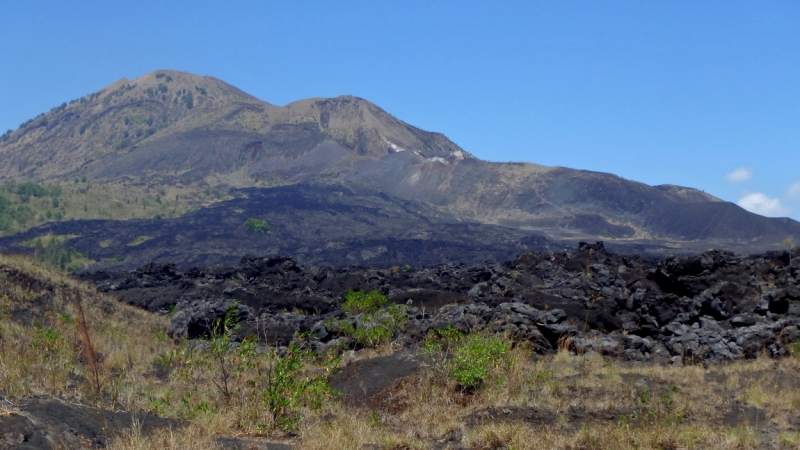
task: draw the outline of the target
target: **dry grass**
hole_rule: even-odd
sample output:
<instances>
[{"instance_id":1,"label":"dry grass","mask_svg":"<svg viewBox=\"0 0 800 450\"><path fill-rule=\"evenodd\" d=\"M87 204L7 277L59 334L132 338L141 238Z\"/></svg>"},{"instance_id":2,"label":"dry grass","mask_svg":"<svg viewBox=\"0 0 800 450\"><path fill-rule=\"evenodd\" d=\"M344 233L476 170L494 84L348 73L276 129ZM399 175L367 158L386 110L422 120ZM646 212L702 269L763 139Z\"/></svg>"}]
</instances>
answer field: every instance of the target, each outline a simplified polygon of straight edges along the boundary
<instances>
[{"instance_id":1,"label":"dry grass","mask_svg":"<svg viewBox=\"0 0 800 450\"><path fill-rule=\"evenodd\" d=\"M597 356L585 358L563 353L535 360L525 349L515 348L505 366L496 368L481 390L471 395L460 393L456 385L434 366L407 380L375 411L340 407L326 411L327 420L309 420L299 433L305 448L324 448L332 442L335 448L357 448L365 444L376 444L383 448L429 448L435 441L444 445L456 435L461 439L458 445L479 449L511 448L518 449L561 449L594 448L622 449L707 448L735 449L762 448L775 444L782 448L797 448L800 411L797 407L796 373L800 370L800 359L776 360L764 358L705 369L699 366L676 367L624 364ZM777 434L765 434L767 430L777 430ZM765 369L769 371L769 379L764 378Z\"/></svg>"},{"instance_id":2,"label":"dry grass","mask_svg":"<svg viewBox=\"0 0 800 450\"><path fill-rule=\"evenodd\" d=\"M596 356L575 356L565 352L539 358L523 346L516 346L493 366L479 390L465 393L449 375L442 355L425 357L428 365L381 394L378 403L359 406L328 399L317 409L299 403L294 410L300 419L291 437L274 424L262 398L257 370L265 370L272 361L268 356L252 356L252 364L246 366L238 354L230 353L230 363L243 370L230 380L230 396L223 396L214 384L214 367L201 365L202 355L185 344L172 342L163 332L168 319L123 305L112 298L24 257L0 257L0 395L13 403L30 396L50 396L112 409L149 412L186 421L187 426L144 436L136 426L109 443L111 448L130 449L218 448L215 439L220 436L272 436L303 449L360 448L368 443L384 449L449 447L529 449L718 448L726 449L771 448L800 448L800 384L800 357L775 360L766 357L707 368L699 366L673 367L623 363ZM377 349L342 356L343 363L390 353L398 349L389 344ZM81 328L76 299L81 300L86 326ZM320 365L307 362L308 375L323 370ZM88 345L96 352L93 366Z\"/></svg>"},{"instance_id":3,"label":"dry grass","mask_svg":"<svg viewBox=\"0 0 800 450\"><path fill-rule=\"evenodd\" d=\"M215 450L221 447L213 440L213 436L201 426L197 425L176 429L168 428L159 430L148 435L142 434L140 424L134 422L131 428L112 442L111 447L118 450L148 450L181 449Z\"/></svg>"},{"instance_id":4,"label":"dry grass","mask_svg":"<svg viewBox=\"0 0 800 450\"><path fill-rule=\"evenodd\" d=\"M97 386L101 384L110 389L103 392L107 397L105 403L117 404L121 392L113 390L126 383L126 377L140 377L157 347L168 343L156 341L157 332L165 326L165 319L122 304L111 298L97 293L95 289L77 282L63 274L49 270L27 258L2 256L0 260L0 327L3 337L0 341L0 388L7 399L13 400L32 395L49 395L85 401L89 397L99 397ZM152 339L137 339L143 331L152 336ZM92 402L103 402L101 398L91 398ZM83 305L84 315L77 305Z\"/></svg>"}]
</instances>

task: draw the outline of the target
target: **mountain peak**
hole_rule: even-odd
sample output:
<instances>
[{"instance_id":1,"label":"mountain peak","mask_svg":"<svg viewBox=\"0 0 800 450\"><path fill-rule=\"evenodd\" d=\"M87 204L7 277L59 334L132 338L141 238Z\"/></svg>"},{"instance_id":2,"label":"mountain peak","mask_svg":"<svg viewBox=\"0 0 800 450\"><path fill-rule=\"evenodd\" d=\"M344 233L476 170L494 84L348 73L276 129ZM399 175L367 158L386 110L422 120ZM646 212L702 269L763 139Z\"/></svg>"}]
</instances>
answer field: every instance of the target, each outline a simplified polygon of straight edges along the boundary
<instances>
[{"instance_id":1,"label":"mountain peak","mask_svg":"<svg viewBox=\"0 0 800 450\"><path fill-rule=\"evenodd\" d=\"M371 102L351 95L300 100L281 107L274 106L213 77L171 70L157 70L132 79L122 78L103 89L57 108L30 121L0 140L3 163L0 167L0 180L59 180L77 175L119 175L139 166L136 176L156 177L164 171L200 171L202 179L219 171L227 172L254 162L242 156L247 162L218 167L221 161L237 161L245 148L264 148L263 155L275 150L283 157L297 157L328 141L336 142L347 153L358 158L379 158L407 150L420 156L463 159L471 156L441 134L424 131L402 122Z\"/></svg>"},{"instance_id":2,"label":"mountain peak","mask_svg":"<svg viewBox=\"0 0 800 450\"><path fill-rule=\"evenodd\" d=\"M104 89L40 115L0 139L0 182L98 180L104 183L134 183L159 189L169 186L199 195L218 185L222 191L231 187L273 186L306 182L344 185L354 192L363 188L410 201L422 201L461 220L541 231L556 239L587 240L608 236L632 242L666 238L684 241L723 239L753 245L754 239L775 243L791 234L800 234L798 222L782 222L759 217L695 189L669 185L652 187L608 174L523 164L483 162L471 156L440 133L429 132L403 122L370 101L351 95L300 100L281 107L264 102L216 78L169 70L158 70L131 80L122 78Z\"/></svg>"},{"instance_id":3,"label":"mountain peak","mask_svg":"<svg viewBox=\"0 0 800 450\"><path fill-rule=\"evenodd\" d=\"M361 155L379 157L392 153L410 151L430 157L448 157L456 155L460 158L473 157L440 133L428 132L403 122L368 100L350 95L342 95L332 98L309 98L285 105L285 115L293 120L304 120L316 122L321 129L335 137L342 144Z\"/></svg>"}]
</instances>

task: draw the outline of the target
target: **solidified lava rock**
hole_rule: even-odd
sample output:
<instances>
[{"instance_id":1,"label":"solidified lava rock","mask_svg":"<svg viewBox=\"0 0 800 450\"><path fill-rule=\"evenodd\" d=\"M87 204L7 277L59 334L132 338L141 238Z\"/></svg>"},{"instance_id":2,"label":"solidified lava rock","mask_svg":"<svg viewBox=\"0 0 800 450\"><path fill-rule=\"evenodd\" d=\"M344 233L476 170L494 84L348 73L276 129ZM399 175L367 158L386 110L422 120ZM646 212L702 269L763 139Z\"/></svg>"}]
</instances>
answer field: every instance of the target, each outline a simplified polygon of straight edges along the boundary
<instances>
[{"instance_id":1,"label":"solidified lava rock","mask_svg":"<svg viewBox=\"0 0 800 450\"><path fill-rule=\"evenodd\" d=\"M577 252L527 253L505 263L447 264L421 268L304 267L288 256L265 258L247 256L235 267L197 267L182 271L170 264L150 264L132 272L101 272L81 275L102 290L112 293L123 301L157 312L177 307L169 332L174 337L198 337L237 300L237 314L243 322L245 332L259 332L263 340L283 346L294 338L296 331L307 332L320 348L343 337L324 327L325 319L343 319L349 316L338 308L349 290L378 290L392 302L410 305L407 324L398 339L410 342L423 338L429 329L447 326L473 331L485 329L531 342L539 353L549 352L566 343L575 352L595 352L637 361L714 362L755 356L763 350L776 357L788 354L788 345L800 338L800 258L781 251L747 257L716 249L686 258L670 257L661 260L612 254L600 243L581 243Z\"/></svg>"}]
</instances>

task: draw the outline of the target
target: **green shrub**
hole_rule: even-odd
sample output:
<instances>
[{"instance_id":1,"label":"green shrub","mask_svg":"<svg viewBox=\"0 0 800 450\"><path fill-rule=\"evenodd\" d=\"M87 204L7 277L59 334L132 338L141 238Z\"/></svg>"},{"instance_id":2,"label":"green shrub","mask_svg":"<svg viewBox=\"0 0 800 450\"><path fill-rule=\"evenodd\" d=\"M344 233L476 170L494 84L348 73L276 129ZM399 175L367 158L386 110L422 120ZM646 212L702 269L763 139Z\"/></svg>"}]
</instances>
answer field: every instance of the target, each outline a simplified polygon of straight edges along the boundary
<instances>
[{"instance_id":1,"label":"green shrub","mask_svg":"<svg viewBox=\"0 0 800 450\"><path fill-rule=\"evenodd\" d=\"M462 339L465 335L465 334L451 325L447 325L446 327L438 329L431 330L428 339L425 340L422 348L430 352L442 350L446 346L451 346Z\"/></svg>"},{"instance_id":2,"label":"green shrub","mask_svg":"<svg viewBox=\"0 0 800 450\"><path fill-rule=\"evenodd\" d=\"M480 387L489 374L490 369L507 363L511 345L505 340L498 337L479 334L464 334L451 326L441 329L432 331L429 336L423 344L423 348L430 356L440 355L443 359L439 364L458 384L463 390L474 391Z\"/></svg>"},{"instance_id":3,"label":"green shrub","mask_svg":"<svg viewBox=\"0 0 800 450\"><path fill-rule=\"evenodd\" d=\"M304 359L311 358L310 353L302 351L297 344L291 344L285 356L281 357L273 354L273 362L265 372L259 372L259 379L262 389L262 397L264 404L272 417L273 424L284 430L290 430L296 428L300 418L296 410L299 406L307 406L313 409L319 409L326 398L332 397L335 393L329 386L326 377L320 375L312 376L303 376L303 366Z\"/></svg>"},{"instance_id":4,"label":"green shrub","mask_svg":"<svg viewBox=\"0 0 800 450\"><path fill-rule=\"evenodd\" d=\"M398 330L406 324L408 307L404 305L393 304L386 308L369 313L364 313L361 318L361 322L352 335L361 346L368 347L375 347L390 340Z\"/></svg>"},{"instance_id":5,"label":"green shrub","mask_svg":"<svg viewBox=\"0 0 800 450\"><path fill-rule=\"evenodd\" d=\"M121 141L121 142L117 144L115 148L118 150L122 150L128 147L132 144L131 140L127 138L126 138Z\"/></svg>"},{"instance_id":6,"label":"green shrub","mask_svg":"<svg viewBox=\"0 0 800 450\"><path fill-rule=\"evenodd\" d=\"M9 211L10 215L19 225L24 226L35 218L35 212L27 205L18 205L16 208Z\"/></svg>"},{"instance_id":7,"label":"green shrub","mask_svg":"<svg viewBox=\"0 0 800 450\"><path fill-rule=\"evenodd\" d=\"M13 219L9 214L5 213L0 213L0 231L10 231L13 227Z\"/></svg>"},{"instance_id":8,"label":"green shrub","mask_svg":"<svg viewBox=\"0 0 800 450\"><path fill-rule=\"evenodd\" d=\"M53 236L44 242L40 236L29 242L34 248L35 256L41 261L53 267L69 272L73 272L84 268L84 263L90 263L89 259L79 252L74 247L67 245L68 237L61 237Z\"/></svg>"},{"instance_id":9,"label":"green shrub","mask_svg":"<svg viewBox=\"0 0 800 450\"><path fill-rule=\"evenodd\" d=\"M193 95L191 91L187 91L182 97L182 101L186 104L187 109L191 110L193 108L194 104L194 99Z\"/></svg>"},{"instance_id":10,"label":"green shrub","mask_svg":"<svg viewBox=\"0 0 800 450\"><path fill-rule=\"evenodd\" d=\"M260 233L267 233L270 231L270 227L269 223L265 220L253 218L248 218L244 223L244 228L249 231Z\"/></svg>"},{"instance_id":11,"label":"green shrub","mask_svg":"<svg viewBox=\"0 0 800 450\"><path fill-rule=\"evenodd\" d=\"M384 306L387 302L387 298L377 291L373 290L367 293L355 290L350 290L346 296L345 301L342 305L341 308L347 312L354 314L369 312L373 312Z\"/></svg>"},{"instance_id":12,"label":"green shrub","mask_svg":"<svg viewBox=\"0 0 800 450\"><path fill-rule=\"evenodd\" d=\"M4 196L0 195L0 214L4 213L12 204L12 202Z\"/></svg>"},{"instance_id":13,"label":"green shrub","mask_svg":"<svg viewBox=\"0 0 800 450\"><path fill-rule=\"evenodd\" d=\"M462 388L469 390L477 389L486 377L490 368L499 365L501 359L509 353L510 349L507 343L500 338L475 334L470 334L458 343L453 351L453 357L450 363L450 370L452 375Z\"/></svg>"},{"instance_id":14,"label":"green shrub","mask_svg":"<svg viewBox=\"0 0 800 450\"><path fill-rule=\"evenodd\" d=\"M191 394L182 400L184 407L183 416L188 417L222 407L232 407L241 411L248 411L239 419L242 427L266 431L273 428L288 431L295 429L301 418L299 410L302 406L318 410L325 400L334 396L335 392L329 387L327 373L314 368L315 357L313 352L301 348L293 343L281 355L275 350L264 352L257 351L257 339L248 336L236 344L233 334L240 329L236 318L237 304L233 303L227 310L225 317L214 324L206 347L196 353L186 348L171 351L159 357L159 365L173 368L172 376L184 379L188 382L199 379L209 380L216 388L218 396L214 399L192 398ZM214 407L216 401L221 402Z\"/></svg>"},{"instance_id":15,"label":"green shrub","mask_svg":"<svg viewBox=\"0 0 800 450\"><path fill-rule=\"evenodd\" d=\"M37 197L43 197L52 195L52 191L44 187L35 183L28 182L14 185L11 186L11 191L16 194L20 196Z\"/></svg>"},{"instance_id":16,"label":"green shrub","mask_svg":"<svg viewBox=\"0 0 800 450\"><path fill-rule=\"evenodd\" d=\"M408 306L395 304L385 307L387 300L385 296L374 290L368 293L360 291L351 291L347 294L346 299L342 306L343 310L354 315L358 314L355 326L350 319L344 319L337 321L329 321L326 326L354 339L356 343L364 347L375 347L390 340L407 322Z\"/></svg>"}]
</instances>

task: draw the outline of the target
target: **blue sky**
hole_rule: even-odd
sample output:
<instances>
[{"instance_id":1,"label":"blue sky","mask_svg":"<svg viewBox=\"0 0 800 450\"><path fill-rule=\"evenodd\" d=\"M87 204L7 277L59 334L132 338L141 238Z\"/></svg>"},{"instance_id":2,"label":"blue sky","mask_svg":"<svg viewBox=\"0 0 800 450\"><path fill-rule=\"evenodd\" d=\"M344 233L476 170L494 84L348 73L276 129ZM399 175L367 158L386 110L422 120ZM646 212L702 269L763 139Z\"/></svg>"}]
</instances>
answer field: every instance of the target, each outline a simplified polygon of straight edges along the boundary
<instances>
[{"instance_id":1,"label":"blue sky","mask_svg":"<svg viewBox=\"0 0 800 450\"><path fill-rule=\"evenodd\" d=\"M0 3L0 130L16 129L22 122L65 101L93 92L123 77L132 78L157 69L174 69L218 77L270 103L281 105L303 98L351 94L373 101L397 117L423 129L441 132L475 155L491 161L519 161L607 172L653 185L667 183L695 187L764 215L800 217L800 2L608 1L499 2L443 1L266 2L262 1L212 2L101 1L87 0L82 2L38 1Z\"/></svg>"}]
</instances>

